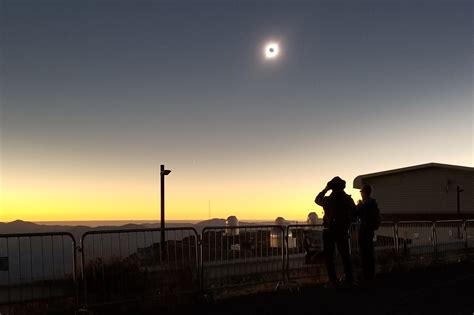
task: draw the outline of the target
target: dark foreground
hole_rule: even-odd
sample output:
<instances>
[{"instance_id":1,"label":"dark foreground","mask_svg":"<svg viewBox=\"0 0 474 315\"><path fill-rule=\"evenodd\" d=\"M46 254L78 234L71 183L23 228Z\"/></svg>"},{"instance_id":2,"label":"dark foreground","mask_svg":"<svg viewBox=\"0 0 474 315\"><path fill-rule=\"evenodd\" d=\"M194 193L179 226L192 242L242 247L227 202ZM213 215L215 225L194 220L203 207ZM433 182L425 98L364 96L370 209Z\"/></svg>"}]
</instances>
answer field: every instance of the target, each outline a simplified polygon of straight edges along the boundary
<instances>
[{"instance_id":1,"label":"dark foreground","mask_svg":"<svg viewBox=\"0 0 474 315\"><path fill-rule=\"evenodd\" d=\"M212 302L199 302L183 305L179 302L165 308L138 306L132 312L138 314L240 314L244 315L257 314L400 314L474 314L474 263L457 263L452 265L425 267L419 270L394 272L389 274L379 275L374 281L360 283L358 287L349 288L329 289L319 286L304 287L299 290L289 290L284 288L277 292L269 292L229 298ZM118 313L116 309L113 313Z\"/></svg>"}]
</instances>

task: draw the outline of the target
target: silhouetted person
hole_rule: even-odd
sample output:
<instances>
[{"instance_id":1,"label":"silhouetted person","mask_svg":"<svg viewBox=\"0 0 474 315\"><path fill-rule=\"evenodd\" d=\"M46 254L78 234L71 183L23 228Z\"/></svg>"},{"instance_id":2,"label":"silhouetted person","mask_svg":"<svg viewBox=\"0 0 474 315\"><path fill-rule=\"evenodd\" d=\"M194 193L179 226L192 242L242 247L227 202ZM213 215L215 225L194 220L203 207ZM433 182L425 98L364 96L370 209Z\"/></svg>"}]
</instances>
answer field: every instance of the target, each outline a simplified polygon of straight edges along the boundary
<instances>
[{"instance_id":1,"label":"silhouetted person","mask_svg":"<svg viewBox=\"0 0 474 315\"><path fill-rule=\"evenodd\" d=\"M360 219L360 224L358 236L360 256L361 256L364 278L367 280L372 279L375 275L375 267L374 246L373 241L374 235L374 231L377 230L380 222L380 212L376 200L371 197L372 187L369 185L364 185L360 191L362 199L358 204L356 210L356 217Z\"/></svg>"},{"instance_id":2,"label":"silhouetted person","mask_svg":"<svg viewBox=\"0 0 474 315\"><path fill-rule=\"evenodd\" d=\"M335 268L334 255L336 245L341 256L344 268L345 280L349 285L353 282L352 267L349 249L349 235L348 231L351 223L351 217L355 210L355 204L351 197L344 192L345 185L345 181L338 177L334 177L327 185L317 196L315 200L316 204L322 206L324 210L323 223L324 228L323 233L323 244L327 270L329 279L332 285L337 285L337 277ZM325 196L329 190L333 190L329 196Z\"/></svg>"}]
</instances>

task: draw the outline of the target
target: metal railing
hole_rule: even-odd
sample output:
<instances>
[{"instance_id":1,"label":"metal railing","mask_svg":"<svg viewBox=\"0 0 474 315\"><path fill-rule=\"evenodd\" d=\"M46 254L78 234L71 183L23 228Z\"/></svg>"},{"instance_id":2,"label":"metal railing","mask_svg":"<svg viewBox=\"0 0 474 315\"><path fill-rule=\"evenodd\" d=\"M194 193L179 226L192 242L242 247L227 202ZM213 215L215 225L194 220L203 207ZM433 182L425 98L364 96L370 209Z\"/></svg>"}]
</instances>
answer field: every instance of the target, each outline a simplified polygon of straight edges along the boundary
<instances>
[{"instance_id":1,"label":"metal railing","mask_svg":"<svg viewBox=\"0 0 474 315\"><path fill-rule=\"evenodd\" d=\"M57 307L74 309L78 302L76 274L76 243L73 235L69 233L47 233L9 234L0 234L0 313L5 314L20 312L25 312L31 309L38 310L47 303L50 307Z\"/></svg>"},{"instance_id":2,"label":"metal railing","mask_svg":"<svg viewBox=\"0 0 474 315\"><path fill-rule=\"evenodd\" d=\"M436 249L435 227L435 223L430 221L402 221L397 224L397 239L398 253L405 257L427 257L435 253Z\"/></svg>"},{"instance_id":3,"label":"metal railing","mask_svg":"<svg viewBox=\"0 0 474 315\"><path fill-rule=\"evenodd\" d=\"M465 223L465 231L466 243L465 247L468 249L473 249L474 247L474 220L466 220Z\"/></svg>"},{"instance_id":4,"label":"metal railing","mask_svg":"<svg viewBox=\"0 0 474 315\"><path fill-rule=\"evenodd\" d=\"M199 277L198 234L194 228L168 228L164 229L148 229L128 229L86 232L81 239L82 250L81 255L81 276L83 287L83 306L87 307L145 299L156 299L164 296L184 294L199 289Z\"/></svg>"},{"instance_id":5,"label":"metal railing","mask_svg":"<svg viewBox=\"0 0 474 315\"><path fill-rule=\"evenodd\" d=\"M201 278L203 290L247 284L256 284L277 281L284 281L285 232L283 227L274 225L262 225L258 226L220 227L205 227L202 232L201 243Z\"/></svg>"},{"instance_id":6,"label":"metal railing","mask_svg":"<svg viewBox=\"0 0 474 315\"><path fill-rule=\"evenodd\" d=\"M130 229L91 231L82 235L79 247L71 233L46 233L0 234L0 313L5 314L14 314L18 308L38 307L42 303L50 307L92 307L107 304L160 298L164 296L194 293L234 286L269 283L287 283L297 280L325 281L327 274L324 262L322 232L322 225L252 225L232 227L205 227L200 234L193 228ZM474 247L474 220L437 221L382 222L374 234L373 240L377 265L382 267L394 263L406 263L425 258L443 260L459 255L472 254ZM359 227L356 223L350 230L351 254L357 270L359 256L358 231ZM76 250L80 255L80 262L77 258Z\"/></svg>"},{"instance_id":7,"label":"metal railing","mask_svg":"<svg viewBox=\"0 0 474 315\"><path fill-rule=\"evenodd\" d=\"M286 275L287 281L292 281L305 278L319 279L327 277L327 271L325 265L325 261L323 249L323 225L315 225L301 224L299 225L288 225L286 231Z\"/></svg>"},{"instance_id":8,"label":"metal railing","mask_svg":"<svg viewBox=\"0 0 474 315\"><path fill-rule=\"evenodd\" d=\"M395 261L397 253L397 224L394 222L387 222L389 221L379 223L378 229L374 231L373 243L376 262L379 266L387 266L393 264ZM359 238L360 224L352 224L350 230L350 238L351 252L355 265L355 269L360 268L361 262L359 261L360 251L360 243Z\"/></svg>"},{"instance_id":9,"label":"metal railing","mask_svg":"<svg viewBox=\"0 0 474 315\"><path fill-rule=\"evenodd\" d=\"M466 234L465 225L464 221L460 220L444 220L435 222L436 246L436 253L453 252L459 252L464 250L466 246Z\"/></svg>"}]
</instances>

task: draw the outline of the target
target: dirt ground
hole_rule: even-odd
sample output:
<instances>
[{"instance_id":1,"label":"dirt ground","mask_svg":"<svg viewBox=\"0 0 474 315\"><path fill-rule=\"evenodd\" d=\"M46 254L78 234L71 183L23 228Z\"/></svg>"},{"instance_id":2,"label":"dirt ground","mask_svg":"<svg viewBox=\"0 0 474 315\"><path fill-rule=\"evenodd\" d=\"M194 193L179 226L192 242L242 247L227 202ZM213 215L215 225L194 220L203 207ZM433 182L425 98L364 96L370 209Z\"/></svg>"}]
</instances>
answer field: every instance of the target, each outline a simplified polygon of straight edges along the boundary
<instances>
[{"instance_id":1,"label":"dirt ground","mask_svg":"<svg viewBox=\"0 0 474 315\"><path fill-rule=\"evenodd\" d=\"M328 289L320 285L303 287L298 290L290 290L283 287L277 292L270 292L234 297L212 302L202 302L190 305L182 306L177 305L161 310L155 314L240 314L244 315L257 314L391 314L459 314L474 315L474 263L459 263L442 266L424 267L418 270L393 272L388 274L380 275L370 282L361 282L358 286L351 288Z\"/></svg>"},{"instance_id":2,"label":"dirt ground","mask_svg":"<svg viewBox=\"0 0 474 315\"><path fill-rule=\"evenodd\" d=\"M123 308L107 307L105 312L96 310L92 314L199 314L259 315L266 314L270 315L289 314L319 314L326 315L355 314L372 315L387 314L392 315L433 314L474 315L474 262L460 262L440 265L419 266L378 275L375 279L369 282L359 282L356 286L349 288L326 288L320 284L307 284L298 288L291 286L281 286L279 290L275 291L274 286L268 286L266 290L243 290L236 294L228 294L224 297L209 299L198 298L184 299L180 297L167 299L166 306L148 305L141 303Z\"/></svg>"}]
</instances>

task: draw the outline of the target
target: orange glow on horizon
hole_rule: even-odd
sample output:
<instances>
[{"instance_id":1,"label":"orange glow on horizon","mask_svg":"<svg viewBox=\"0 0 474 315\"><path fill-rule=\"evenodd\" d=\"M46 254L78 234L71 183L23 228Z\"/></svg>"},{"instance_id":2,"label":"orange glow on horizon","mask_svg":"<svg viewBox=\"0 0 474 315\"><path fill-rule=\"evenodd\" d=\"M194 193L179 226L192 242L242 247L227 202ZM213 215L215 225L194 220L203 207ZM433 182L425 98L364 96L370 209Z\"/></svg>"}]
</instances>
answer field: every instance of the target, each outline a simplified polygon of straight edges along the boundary
<instances>
[{"instance_id":1,"label":"orange glow on horizon","mask_svg":"<svg viewBox=\"0 0 474 315\"><path fill-rule=\"evenodd\" d=\"M159 182L154 178L132 176L125 174L120 178L98 173L93 176L73 176L61 171L48 171L48 176L31 169L16 170L3 173L0 203L1 212L0 221L7 222L19 219L27 221L74 221L97 220L159 220L160 209ZM196 181L200 174L191 173L192 179L179 172L175 172L166 178L166 220L205 220L209 218L209 200L211 204L211 218L225 218L235 214L238 218L250 220L274 220L278 215L290 220L305 221L309 212L316 211L322 218L322 209L314 203L314 197L319 191L312 189L310 183L304 181L288 188L281 184L290 180L286 178L274 178L266 176L260 179L246 180L242 178L234 178L223 183L218 181L218 175L210 174L208 179Z\"/></svg>"},{"instance_id":2,"label":"orange glow on horizon","mask_svg":"<svg viewBox=\"0 0 474 315\"><path fill-rule=\"evenodd\" d=\"M266 220L271 221L280 216L286 219L301 222L305 221L309 212L315 211L321 219L324 211L314 203L314 198L324 187L328 179L339 174L346 182L346 191L356 201L360 199L359 190L352 188L352 181L357 175L350 165L339 165L332 167L323 168L303 160L293 164L290 173L284 163L275 163L262 166L257 170L246 165L240 168L194 166L189 164L175 165L166 165L172 172L166 179L166 220L206 220L210 218L226 218L234 214L241 220ZM83 166L70 167L54 165L49 167L26 166L11 162L8 168L3 168L0 180L0 222L9 222L19 219L27 221L48 221L151 220L155 221L160 219L160 193L158 167L152 172L131 167L114 169L102 167L89 168L86 173ZM381 166L374 165L373 170L381 169ZM340 170L336 173L330 170L335 168ZM211 210L209 215L209 200Z\"/></svg>"},{"instance_id":3,"label":"orange glow on horizon","mask_svg":"<svg viewBox=\"0 0 474 315\"><path fill-rule=\"evenodd\" d=\"M72 187L57 185L45 182L41 185L30 178L29 184L3 189L1 203L2 213L0 221L7 222L19 219L27 221L64 221L107 220L160 220L160 207L159 190L150 183L150 185L140 185L127 182L121 184L113 183L77 183ZM314 202L315 195L319 192L305 186L286 188L266 182L257 183L234 182L224 189L224 185L203 186L198 188L191 181L180 186L168 184L166 188L166 220L209 220L209 200L211 208L210 218L226 218L231 215L236 215L239 219L254 220L273 220L280 215L288 220L305 221L309 212L315 211L321 219L323 212ZM359 199L358 190L346 189L355 200Z\"/></svg>"}]
</instances>

